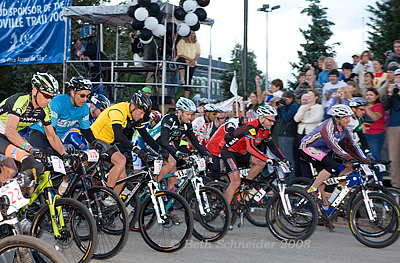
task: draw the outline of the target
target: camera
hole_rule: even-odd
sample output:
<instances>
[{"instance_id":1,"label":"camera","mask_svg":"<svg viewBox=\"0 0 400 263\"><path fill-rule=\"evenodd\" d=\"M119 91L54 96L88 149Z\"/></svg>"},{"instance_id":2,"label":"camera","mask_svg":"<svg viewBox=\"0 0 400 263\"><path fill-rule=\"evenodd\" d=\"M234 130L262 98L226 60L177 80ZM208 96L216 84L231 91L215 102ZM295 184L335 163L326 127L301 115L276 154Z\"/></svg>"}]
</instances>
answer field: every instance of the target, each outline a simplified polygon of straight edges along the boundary
<instances>
[{"instance_id":1,"label":"camera","mask_svg":"<svg viewBox=\"0 0 400 263\"><path fill-rule=\"evenodd\" d=\"M285 101L282 97L280 100L276 101L276 105L285 105Z\"/></svg>"},{"instance_id":2,"label":"camera","mask_svg":"<svg viewBox=\"0 0 400 263\"><path fill-rule=\"evenodd\" d=\"M393 94L397 94L399 91L399 87L397 83L394 84Z\"/></svg>"},{"instance_id":3,"label":"camera","mask_svg":"<svg viewBox=\"0 0 400 263\"><path fill-rule=\"evenodd\" d=\"M337 98L341 98L342 96L342 94L340 93L336 93L335 96Z\"/></svg>"},{"instance_id":4,"label":"camera","mask_svg":"<svg viewBox=\"0 0 400 263\"><path fill-rule=\"evenodd\" d=\"M391 57L395 55L396 54L392 51L387 51L386 54L386 56L390 56Z\"/></svg>"}]
</instances>

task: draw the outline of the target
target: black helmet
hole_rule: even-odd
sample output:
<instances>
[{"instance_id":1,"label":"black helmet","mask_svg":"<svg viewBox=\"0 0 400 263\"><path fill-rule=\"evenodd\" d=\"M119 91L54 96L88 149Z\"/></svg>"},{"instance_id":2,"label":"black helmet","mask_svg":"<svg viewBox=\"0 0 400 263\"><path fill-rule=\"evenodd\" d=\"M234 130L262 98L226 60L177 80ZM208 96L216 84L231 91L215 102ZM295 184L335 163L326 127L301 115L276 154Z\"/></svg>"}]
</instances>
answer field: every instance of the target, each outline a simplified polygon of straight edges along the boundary
<instances>
[{"instance_id":1,"label":"black helmet","mask_svg":"<svg viewBox=\"0 0 400 263\"><path fill-rule=\"evenodd\" d=\"M139 91L133 95L131 99L131 104L135 105L136 107L145 111L149 111L151 109L152 105L152 103L148 95L141 91Z\"/></svg>"},{"instance_id":2,"label":"black helmet","mask_svg":"<svg viewBox=\"0 0 400 263\"><path fill-rule=\"evenodd\" d=\"M76 91L83 90L89 90L89 92L92 88L92 82L88 79L86 79L80 76L81 77L74 77L67 83L68 87L68 88L73 89Z\"/></svg>"},{"instance_id":3,"label":"black helmet","mask_svg":"<svg viewBox=\"0 0 400 263\"><path fill-rule=\"evenodd\" d=\"M374 121L369 115L364 113L361 119L361 122L364 123L373 123Z\"/></svg>"},{"instance_id":4,"label":"black helmet","mask_svg":"<svg viewBox=\"0 0 400 263\"><path fill-rule=\"evenodd\" d=\"M368 105L368 104L366 100L364 98L360 97L353 97L355 98L350 98L348 101L350 107L369 106Z\"/></svg>"},{"instance_id":5,"label":"black helmet","mask_svg":"<svg viewBox=\"0 0 400 263\"><path fill-rule=\"evenodd\" d=\"M51 93L55 94L59 94L59 86L57 81L51 74L47 73L38 73L34 74L31 81L32 85L38 89L38 90L42 90Z\"/></svg>"}]
</instances>

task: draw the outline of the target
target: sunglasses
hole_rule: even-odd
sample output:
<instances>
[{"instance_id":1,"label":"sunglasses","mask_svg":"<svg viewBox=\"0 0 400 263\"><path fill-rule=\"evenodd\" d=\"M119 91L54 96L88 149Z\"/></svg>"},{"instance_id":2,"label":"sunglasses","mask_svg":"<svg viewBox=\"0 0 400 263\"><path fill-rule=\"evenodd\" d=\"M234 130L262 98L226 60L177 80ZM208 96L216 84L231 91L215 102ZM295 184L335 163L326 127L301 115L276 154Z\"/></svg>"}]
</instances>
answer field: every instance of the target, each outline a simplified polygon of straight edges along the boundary
<instances>
[{"instance_id":1,"label":"sunglasses","mask_svg":"<svg viewBox=\"0 0 400 263\"><path fill-rule=\"evenodd\" d=\"M56 96L48 94L44 93L41 91L38 92L41 93L44 98L47 99L52 99Z\"/></svg>"},{"instance_id":2,"label":"sunglasses","mask_svg":"<svg viewBox=\"0 0 400 263\"><path fill-rule=\"evenodd\" d=\"M275 121L276 120L271 120L267 118L264 119L268 120L270 123L274 123Z\"/></svg>"},{"instance_id":3,"label":"sunglasses","mask_svg":"<svg viewBox=\"0 0 400 263\"><path fill-rule=\"evenodd\" d=\"M88 99L89 95L88 93L88 95L84 94L80 94L76 93L76 95L77 95L81 98L83 98L87 97Z\"/></svg>"},{"instance_id":4,"label":"sunglasses","mask_svg":"<svg viewBox=\"0 0 400 263\"><path fill-rule=\"evenodd\" d=\"M362 124L366 127L370 127L370 124Z\"/></svg>"},{"instance_id":5,"label":"sunglasses","mask_svg":"<svg viewBox=\"0 0 400 263\"><path fill-rule=\"evenodd\" d=\"M217 115L219 113L214 112L210 113L213 115Z\"/></svg>"}]
</instances>

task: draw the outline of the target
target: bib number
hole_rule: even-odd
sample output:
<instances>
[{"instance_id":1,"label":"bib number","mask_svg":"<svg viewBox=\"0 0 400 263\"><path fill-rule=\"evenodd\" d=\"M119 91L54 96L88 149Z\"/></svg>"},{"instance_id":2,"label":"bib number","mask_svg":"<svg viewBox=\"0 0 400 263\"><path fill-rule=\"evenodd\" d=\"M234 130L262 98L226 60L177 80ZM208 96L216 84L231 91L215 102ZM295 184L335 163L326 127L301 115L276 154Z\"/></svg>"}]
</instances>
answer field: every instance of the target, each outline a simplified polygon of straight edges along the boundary
<instances>
[{"instance_id":1,"label":"bib number","mask_svg":"<svg viewBox=\"0 0 400 263\"><path fill-rule=\"evenodd\" d=\"M7 212L8 215L12 213L17 212L22 208L26 206L29 202L29 199L23 197L20 187L16 180L15 180L11 183L6 185L1 188L0 189L0 196L7 196L9 200L10 205ZM3 221L3 218L0 213L0 221Z\"/></svg>"},{"instance_id":2,"label":"bib number","mask_svg":"<svg viewBox=\"0 0 400 263\"><path fill-rule=\"evenodd\" d=\"M66 174L64 164L63 162L59 157L55 156L51 156L52 166L53 164L53 170L56 172L63 173L61 174Z\"/></svg>"},{"instance_id":3,"label":"bib number","mask_svg":"<svg viewBox=\"0 0 400 263\"><path fill-rule=\"evenodd\" d=\"M89 150L85 151L85 153L88 157L88 162L97 162L99 159L99 155L97 151L95 150Z\"/></svg>"}]
</instances>

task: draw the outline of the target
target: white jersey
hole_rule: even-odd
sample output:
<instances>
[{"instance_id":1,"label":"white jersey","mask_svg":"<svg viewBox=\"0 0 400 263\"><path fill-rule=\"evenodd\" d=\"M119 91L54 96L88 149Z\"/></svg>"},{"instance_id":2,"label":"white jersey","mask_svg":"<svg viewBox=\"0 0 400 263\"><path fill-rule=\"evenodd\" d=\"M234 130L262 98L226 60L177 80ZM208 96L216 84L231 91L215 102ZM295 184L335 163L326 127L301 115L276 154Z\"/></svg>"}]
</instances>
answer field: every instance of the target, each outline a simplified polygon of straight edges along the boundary
<instances>
[{"instance_id":1,"label":"white jersey","mask_svg":"<svg viewBox=\"0 0 400 263\"><path fill-rule=\"evenodd\" d=\"M207 123L204 117L205 116L203 116L195 119L192 123L193 131L196 137L200 143L201 144L205 147L210 140L213 126L213 122L211 122Z\"/></svg>"}]
</instances>

